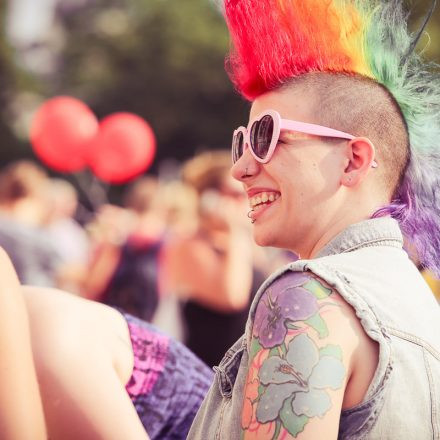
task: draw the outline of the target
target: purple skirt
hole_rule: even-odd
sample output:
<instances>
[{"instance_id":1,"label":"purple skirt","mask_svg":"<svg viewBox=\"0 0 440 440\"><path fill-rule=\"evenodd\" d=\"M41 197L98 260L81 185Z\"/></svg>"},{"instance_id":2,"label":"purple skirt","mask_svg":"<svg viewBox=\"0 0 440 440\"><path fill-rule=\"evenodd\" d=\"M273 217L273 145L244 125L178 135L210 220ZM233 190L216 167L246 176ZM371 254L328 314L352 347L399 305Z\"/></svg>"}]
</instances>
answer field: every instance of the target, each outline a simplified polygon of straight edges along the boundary
<instances>
[{"instance_id":1,"label":"purple skirt","mask_svg":"<svg viewBox=\"0 0 440 440\"><path fill-rule=\"evenodd\" d=\"M200 360L182 344L165 335L152 325L132 316L122 312L128 324L134 355L134 369L126 388L145 428L151 439L185 439L195 416L213 380L213 372Z\"/></svg>"}]
</instances>

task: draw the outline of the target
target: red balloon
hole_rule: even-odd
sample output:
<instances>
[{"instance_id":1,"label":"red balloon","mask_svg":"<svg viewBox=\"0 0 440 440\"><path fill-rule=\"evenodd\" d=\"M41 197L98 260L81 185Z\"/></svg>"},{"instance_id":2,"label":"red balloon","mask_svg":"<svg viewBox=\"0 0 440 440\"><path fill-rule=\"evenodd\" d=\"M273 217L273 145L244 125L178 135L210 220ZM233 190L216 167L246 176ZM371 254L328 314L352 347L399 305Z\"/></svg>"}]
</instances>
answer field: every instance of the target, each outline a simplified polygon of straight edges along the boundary
<instances>
[{"instance_id":1,"label":"red balloon","mask_svg":"<svg viewBox=\"0 0 440 440\"><path fill-rule=\"evenodd\" d=\"M30 132L30 141L34 151L39 158L50 167L60 172L71 172L81 170L86 164L86 153L89 142L96 136L99 127L98 120L90 109L83 103L75 98L64 96L59 96L46 101L38 110L33 119Z\"/></svg>"},{"instance_id":2,"label":"red balloon","mask_svg":"<svg viewBox=\"0 0 440 440\"><path fill-rule=\"evenodd\" d=\"M154 134L150 126L140 117L134 114L128 113L115 113L103 119L100 124L99 133L91 144L88 156L88 163L94 174L102 180L111 183L124 183L136 177L144 172L151 164L155 155L156 143Z\"/></svg>"}]
</instances>

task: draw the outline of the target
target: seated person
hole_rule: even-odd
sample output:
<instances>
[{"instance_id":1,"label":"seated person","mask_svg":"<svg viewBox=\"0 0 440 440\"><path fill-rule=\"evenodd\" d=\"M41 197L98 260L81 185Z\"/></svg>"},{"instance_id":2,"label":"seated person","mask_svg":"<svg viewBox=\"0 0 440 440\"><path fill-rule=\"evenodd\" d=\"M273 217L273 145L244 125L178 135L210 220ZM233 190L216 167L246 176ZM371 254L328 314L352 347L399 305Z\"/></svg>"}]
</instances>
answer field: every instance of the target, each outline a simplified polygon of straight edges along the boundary
<instances>
[{"instance_id":1,"label":"seated person","mask_svg":"<svg viewBox=\"0 0 440 440\"><path fill-rule=\"evenodd\" d=\"M23 290L28 310L35 362L50 439L72 440L83 439L184 439L199 407L211 383L212 372L184 346L158 331L149 324L106 305L75 296L58 290L24 286Z\"/></svg>"}]
</instances>

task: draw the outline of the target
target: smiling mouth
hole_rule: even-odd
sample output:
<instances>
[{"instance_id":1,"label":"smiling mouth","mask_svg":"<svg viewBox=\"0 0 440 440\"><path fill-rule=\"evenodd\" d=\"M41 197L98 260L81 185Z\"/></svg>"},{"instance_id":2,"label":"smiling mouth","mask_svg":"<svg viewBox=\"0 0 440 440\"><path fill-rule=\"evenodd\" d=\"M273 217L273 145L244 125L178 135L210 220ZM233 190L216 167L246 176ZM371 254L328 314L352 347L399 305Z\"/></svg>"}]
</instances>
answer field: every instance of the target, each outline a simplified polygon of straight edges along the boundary
<instances>
[{"instance_id":1,"label":"smiling mouth","mask_svg":"<svg viewBox=\"0 0 440 440\"><path fill-rule=\"evenodd\" d=\"M275 192L262 192L255 196L250 198L249 200L249 204L252 210L253 211L257 211L265 206L269 205L275 201L280 197L280 194Z\"/></svg>"}]
</instances>

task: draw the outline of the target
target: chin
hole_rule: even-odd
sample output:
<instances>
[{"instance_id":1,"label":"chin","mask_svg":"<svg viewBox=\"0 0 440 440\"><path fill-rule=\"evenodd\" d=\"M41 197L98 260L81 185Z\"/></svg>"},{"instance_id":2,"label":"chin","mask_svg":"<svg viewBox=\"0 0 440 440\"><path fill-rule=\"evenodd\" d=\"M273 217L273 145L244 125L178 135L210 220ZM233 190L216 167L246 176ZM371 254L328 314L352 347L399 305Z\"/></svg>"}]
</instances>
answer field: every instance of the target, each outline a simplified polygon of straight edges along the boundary
<instances>
[{"instance_id":1,"label":"chin","mask_svg":"<svg viewBox=\"0 0 440 440\"><path fill-rule=\"evenodd\" d=\"M269 234L263 232L265 231L260 231L256 228L255 230L254 228L254 240L257 245L263 247L279 247L275 244L274 244L276 240L273 240L276 238Z\"/></svg>"},{"instance_id":2,"label":"chin","mask_svg":"<svg viewBox=\"0 0 440 440\"><path fill-rule=\"evenodd\" d=\"M298 244L298 240L295 240L296 237L279 235L274 234L274 229L269 232L262 229L264 228L259 229L260 228L256 227L253 233L253 237L256 244L261 247L272 247L276 248L285 249L297 254L299 253L293 249L299 248Z\"/></svg>"}]
</instances>

